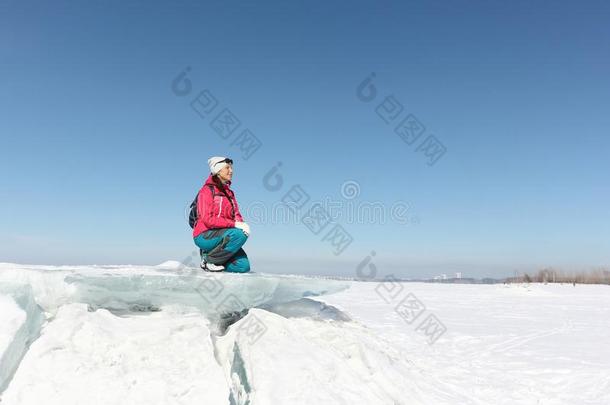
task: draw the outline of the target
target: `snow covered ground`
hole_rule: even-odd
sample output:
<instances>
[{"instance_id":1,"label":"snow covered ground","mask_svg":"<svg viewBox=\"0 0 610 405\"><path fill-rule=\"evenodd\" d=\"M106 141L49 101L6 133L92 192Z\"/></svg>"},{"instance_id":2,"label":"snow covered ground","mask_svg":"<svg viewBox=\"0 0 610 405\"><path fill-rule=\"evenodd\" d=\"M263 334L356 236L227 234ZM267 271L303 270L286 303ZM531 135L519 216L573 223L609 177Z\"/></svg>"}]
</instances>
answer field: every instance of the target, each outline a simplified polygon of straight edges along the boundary
<instances>
[{"instance_id":1,"label":"snow covered ground","mask_svg":"<svg viewBox=\"0 0 610 405\"><path fill-rule=\"evenodd\" d=\"M576 285L472 285L344 281L264 274L210 274L178 268L174 262L156 266L30 266L0 263L0 402L8 404L224 404L610 404L610 287Z\"/></svg>"}]
</instances>

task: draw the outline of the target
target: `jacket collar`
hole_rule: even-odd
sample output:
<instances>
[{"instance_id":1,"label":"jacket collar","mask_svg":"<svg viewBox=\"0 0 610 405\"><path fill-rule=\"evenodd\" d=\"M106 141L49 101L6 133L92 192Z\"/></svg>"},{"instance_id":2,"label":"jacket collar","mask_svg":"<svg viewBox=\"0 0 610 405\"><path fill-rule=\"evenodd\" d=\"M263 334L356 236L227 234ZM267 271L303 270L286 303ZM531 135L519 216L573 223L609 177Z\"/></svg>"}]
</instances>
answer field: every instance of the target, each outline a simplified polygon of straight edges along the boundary
<instances>
[{"instance_id":1,"label":"jacket collar","mask_svg":"<svg viewBox=\"0 0 610 405\"><path fill-rule=\"evenodd\" d=\"M210 174L207 179L205 183L205 185L212 184L217 188L219 188L219 189L224 186L224 188L230 188L231 182L232 181L227 181L227 182L223 184L219 182L217 182L212 174Z\"/></svg>"}]
</instances>

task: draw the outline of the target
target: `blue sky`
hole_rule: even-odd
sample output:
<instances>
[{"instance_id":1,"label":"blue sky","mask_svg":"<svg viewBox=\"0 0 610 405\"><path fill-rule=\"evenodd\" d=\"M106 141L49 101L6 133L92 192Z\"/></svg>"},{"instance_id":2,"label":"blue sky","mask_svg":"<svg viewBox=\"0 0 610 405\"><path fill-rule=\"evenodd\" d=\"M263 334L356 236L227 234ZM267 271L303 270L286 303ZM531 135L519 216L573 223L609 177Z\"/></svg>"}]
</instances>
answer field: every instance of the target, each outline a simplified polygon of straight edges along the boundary
<instances>
[{"instance_id":1,"label":"blue sky","mask_svg":"<svg viewBox=\"0 0 610 405\"><path fill-rule=\"evenodd\" d=\"M190 229L184 221L184 209L207 175L207 157L224 154L235 159L234 189L242 208L276 205L291 186L299 184L311 197L304 210L325 197L346 204L340 189L346 181L358 182L359 193L350 203L380 202L387 212L396 201L408 204L407 223L370 224L336 220L316 236L302 223L281 224L250 219L253 234L245 247L256 271L353 275L357 266L372 250L379 273L416 277L461 271L466 276L500 276L551 265L568 270L610 265L609 169L610 85L610 5L603 2L316 2L89 2L5 2L0 3L0 71L2 79L0 134L0 261L55 264L150 264L186 258L193 249ZM226 107L242 122L234 134L223 140L209 124ZM409 146L393 130L410 113L426 128L419 140ZM354 239L338 256L322 236L337 223ZM189 105L205 88L219 101L216 109L202 119ZM242 129L249 129L263 145L247 159L234 141ZM432 167L418 146L432 134L447 150ZM375 110L391 95L403 110L387 125ZM284 187L275 193L263 186L263 177L279 161ZM188 66L192 91L184 96L174 95L171 82ZM357 86L374 71L375 100L366 103L357 97Z\"/></svg>"}]
</instances>

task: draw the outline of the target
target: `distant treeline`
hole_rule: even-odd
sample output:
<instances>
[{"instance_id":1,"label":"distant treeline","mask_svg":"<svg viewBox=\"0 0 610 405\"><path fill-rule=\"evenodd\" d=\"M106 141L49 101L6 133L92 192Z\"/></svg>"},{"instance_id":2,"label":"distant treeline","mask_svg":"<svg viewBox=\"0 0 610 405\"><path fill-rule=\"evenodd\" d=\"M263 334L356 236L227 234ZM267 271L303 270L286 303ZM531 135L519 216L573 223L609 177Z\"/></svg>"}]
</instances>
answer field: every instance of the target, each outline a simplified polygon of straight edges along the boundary
<instances>
[{"instance_id":1,"label":"distant treeline","mask_svg":"<svg viewBox=\"0 0 610 405\"><path fill-rule=\"evenodd\" d=\"M532 282L551 283L558 283L601 284L610 284L610 271L605 269L593 270L582 272L568 272L550 268L546 269L543 269L532 275L525 273L519 276L507 278L505 282L514 283Z\"/></svg>"},{"instance_id":2,"label":"distant treeline","mask_svg":"<svg viewBox=\"0 0 610 405\"><path fill-rule=\"evenodd\" d=\"M401 281L420 282L434 283L449 284L493 284L506 283L505 279L485 278L481 279L471 278L449 278L445 279L406 279Z\"/></svg>"}]
</instances>

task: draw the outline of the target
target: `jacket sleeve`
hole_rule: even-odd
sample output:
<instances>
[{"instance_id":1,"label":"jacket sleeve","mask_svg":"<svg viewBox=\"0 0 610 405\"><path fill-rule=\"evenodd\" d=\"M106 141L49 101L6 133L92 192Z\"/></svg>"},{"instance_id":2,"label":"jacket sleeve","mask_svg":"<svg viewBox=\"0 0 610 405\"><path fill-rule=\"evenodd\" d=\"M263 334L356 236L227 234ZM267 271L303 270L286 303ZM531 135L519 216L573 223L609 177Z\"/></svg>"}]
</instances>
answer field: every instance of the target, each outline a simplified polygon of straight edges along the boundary
<instances>
[{"instance_id":1,"label":"jacket sleeve","mask_svg":"<svg viewBox=\"0 0 610 405\"><path fill-rule=\"evenodd\" d=\"M239 209L238 203L237 202L237 198L236 200L235 195L233 192L233 199L235 207L235 215L236 221L243 222L243 218Z\"/></svg>"},{"instance_id":2,"label":"jacket sleeve","mask_svg":"<svg viewBox=\"0 0 610 405\"><path fill-rule=\"evenodd\" d=\"M235 221L225 218L221 216L215 215L214 198L213 200L212 192L209 187L205 187L200 190L197 203L199 218L208 229L221 228L229 228L234 227Z\"/></svg>"}]
</instances>

